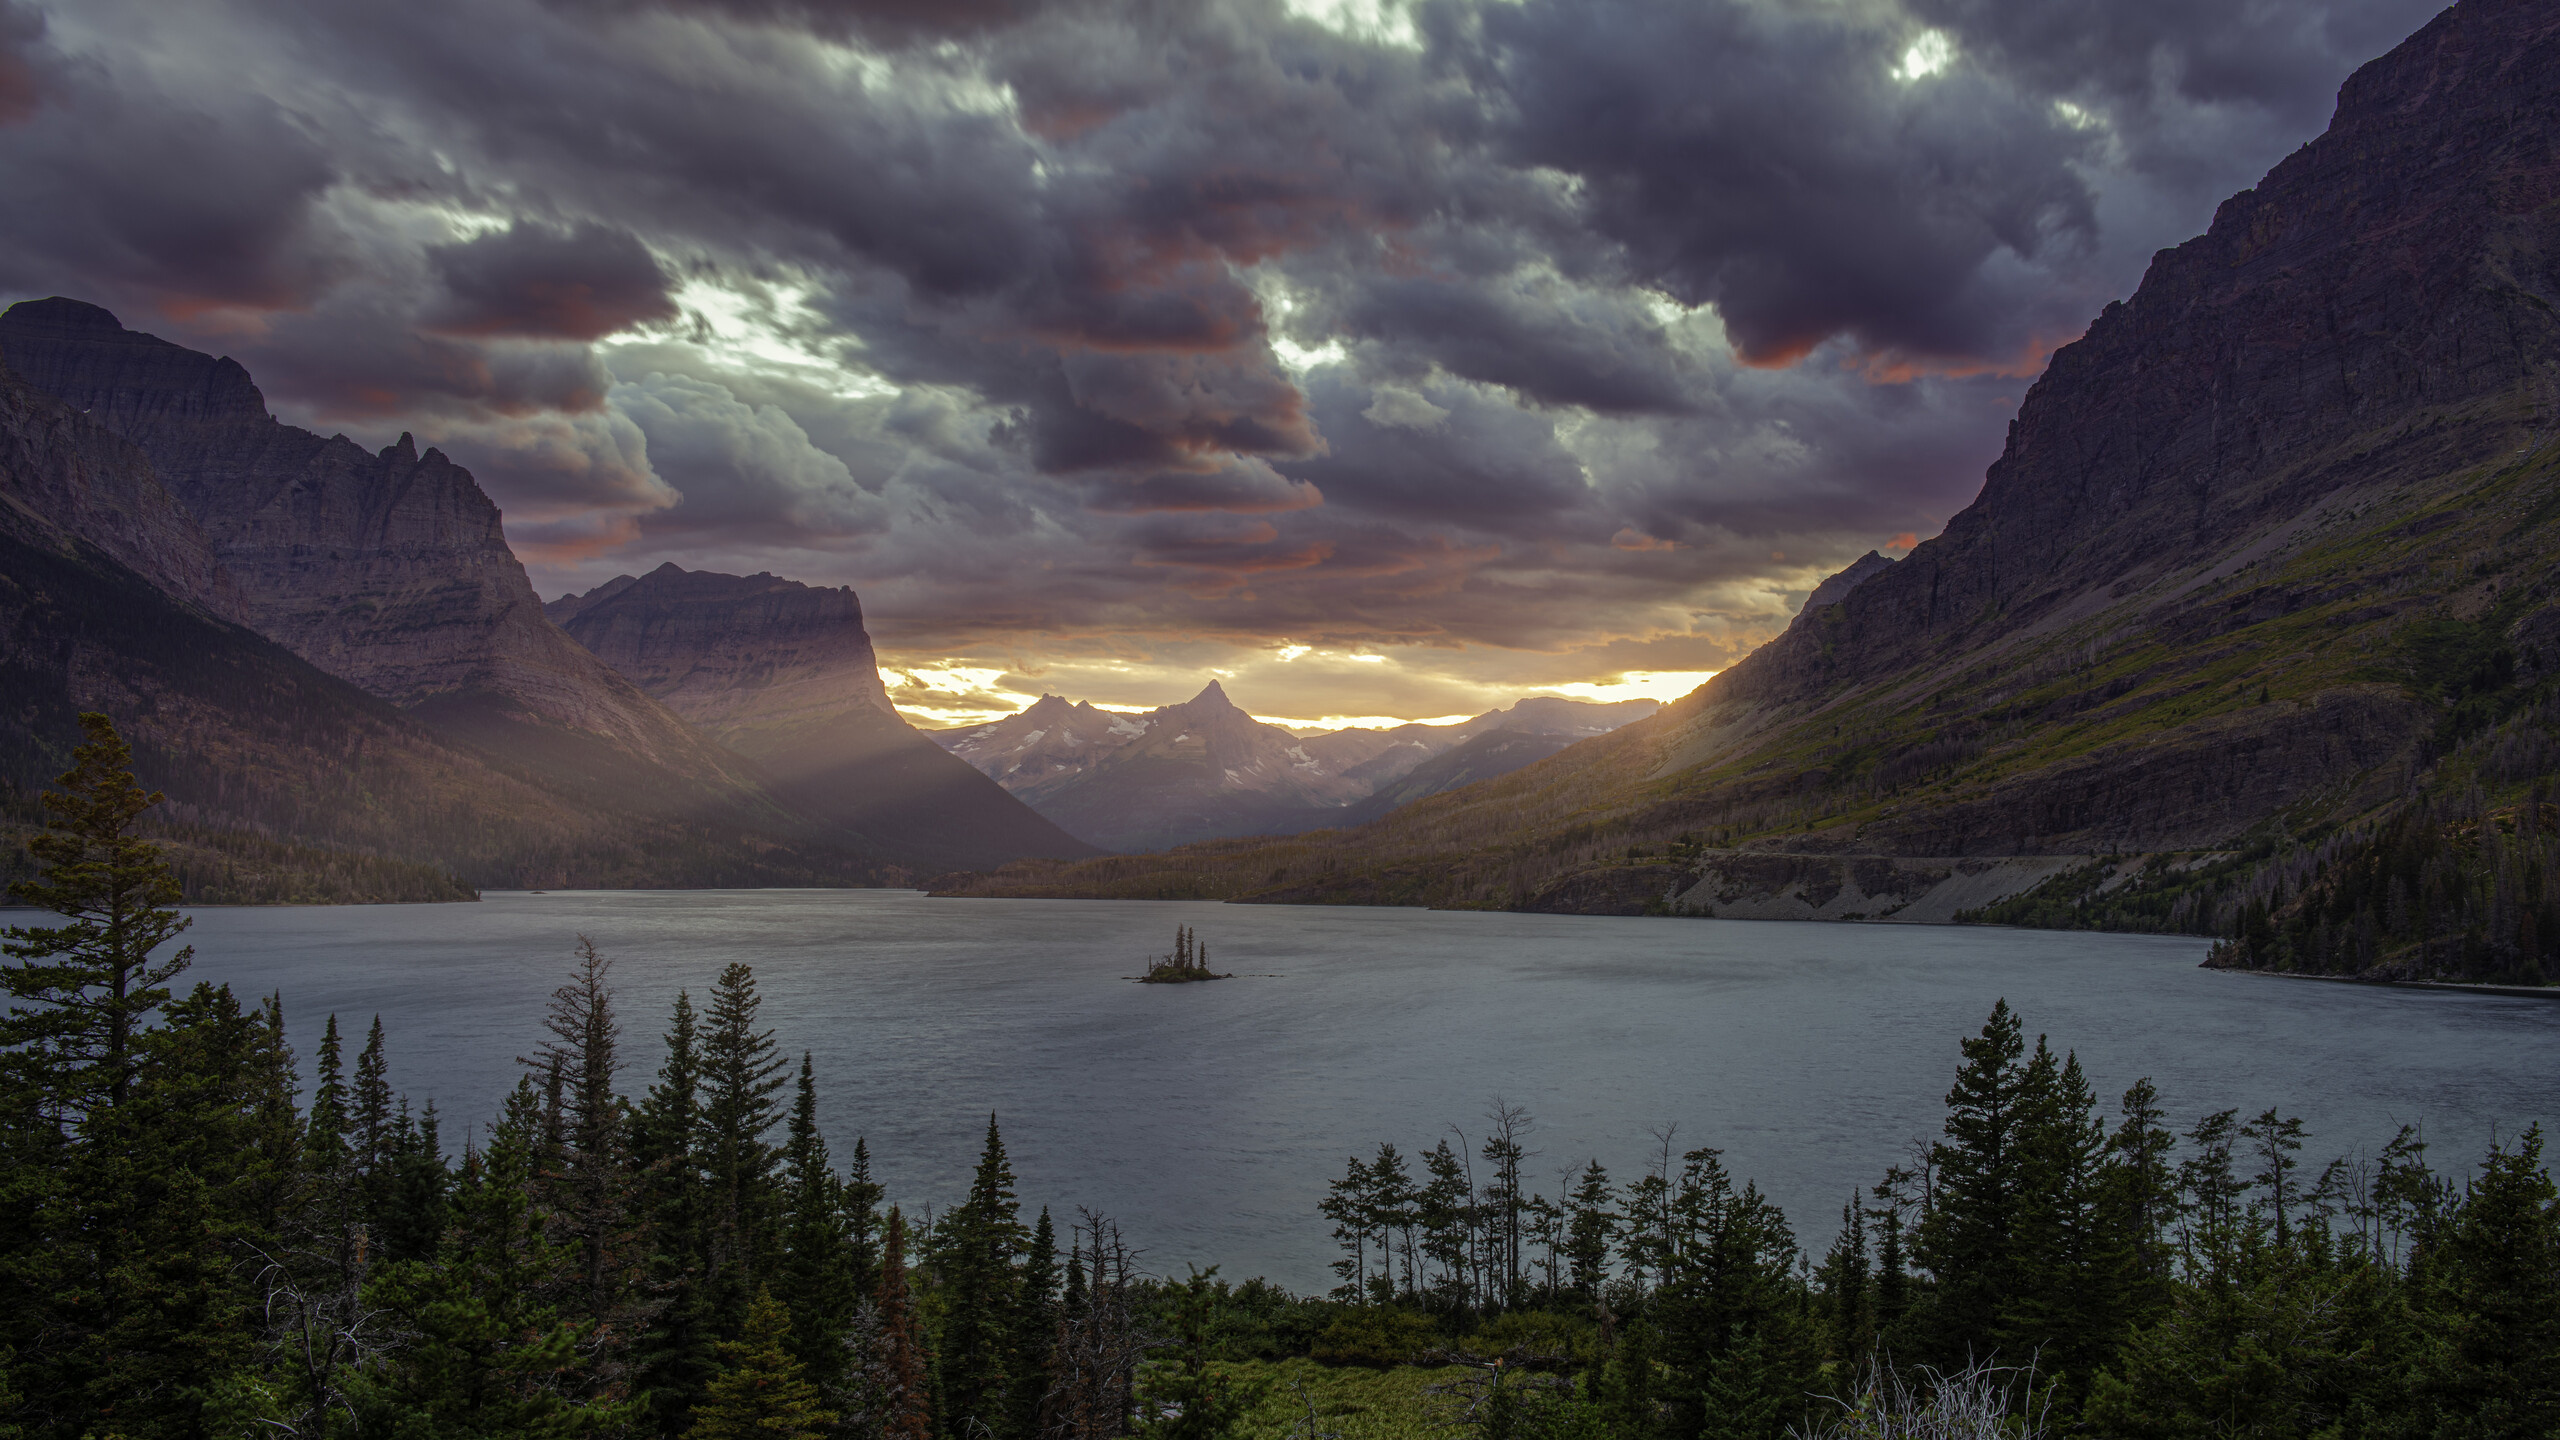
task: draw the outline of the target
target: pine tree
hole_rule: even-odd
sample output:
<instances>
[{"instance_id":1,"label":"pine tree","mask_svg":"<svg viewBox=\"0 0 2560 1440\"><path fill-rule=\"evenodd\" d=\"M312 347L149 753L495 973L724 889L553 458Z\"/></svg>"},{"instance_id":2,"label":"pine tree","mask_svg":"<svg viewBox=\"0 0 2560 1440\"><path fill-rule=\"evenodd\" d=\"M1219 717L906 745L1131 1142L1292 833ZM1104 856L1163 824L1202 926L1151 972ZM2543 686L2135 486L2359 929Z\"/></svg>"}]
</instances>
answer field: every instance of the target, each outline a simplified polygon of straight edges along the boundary
<instances>
[{"instance_id":1,"label":"pine tree","mask_svg":"<svg viewBox=\"0 0 2560 1440\"><path fill-rule=\"evenodd\" d=\"M687 1440L824 1440L839 1417L821 1405L817 1386L809 1380L793 1351L789 1313L769 1294L760 1292L748 1309L741 1339L720 1343L721 1369L709 1384L705 1399L695 1409Z\"/></svg>"},{"instance_id":2,"label":"pine tree","mask_svg":"<svg viewBox=\"0 0 2560 1440\"><path fill-rule=\"evenodd\" d=\"M1029 1238L1019 1218L1014 1178L993 1114L967 1200L952 1211L936 1239L946 1301L939 1351L945 1426L964 1435L974 1425L1003 1440L1011 1436L1012 1349L1021 1297L1018 1264Z\"/></svg>"},{"instance_id":3,"label":"pine tree","mask_svg":"<svg viewBox=\"0 0 2560 1440\"><path fill-rule=\"evenodd\" d=\"M1049 1384L1050 1366L1062 1317L1059 1290L1060 1275L1053 1223L1046 1207L1040 1211L1020 1269L1019 1293L1009 1367L1012 1378L1011 1418L1014 1435L1035 1436L1041 1427L1041 1410Z\"/></svg>"},{"instance_id":4,"label":"pine tree","mask_svg":"<svg viewBox=\"0 0 2560 1440\"><path fill-rule=\"evenodd\" d=\"M483 1145L467 1145L449 1200L450 1219L434 1261L391 1266L369 1293L415 1328L408 1344L378 1372L374 1424L357 1426L360 1434L404 1424L423 1434L464 1436L565 1435L620 1429L638 1420L638 1406L593 1397L579 1326L561 1314L553 1297L575 1291L579 1260L573 1249L547 1238L548 1214L534 1199L545 1105L529 1074L520 1078Z\"/></svg>"},{"instance_id":5,"label":"pine tree","mask_svg":"<svg viewBox=\"0 0 2560 1440\"><path fill-rule=\"evenodd\" d=\"M189 965L191 946L155 962L151 956L192 924L178 910L180 886L158 847L136 834L141 816L166 797L135 782L130 748L104 714L85 713L78 718L87 741L73 749L74 765L42 799L47 828L26 843L43 870L39 878L10 887L18 902L66 917L63 926L9 926L0 951L17 962L0 969L0 984L14 1004L0 1023L0 1049L42 1073L41 1087L57 1120L123 1101L133 1080L135 1035L170 997L166 984Z\"/></svg>"},{"instance_id":6,"label":"pine tree","mask_svg":"<svg viewBox=\"0 0 2560 1440\"><path fill-rule=\"evenodd\" d=\"M1926 1329L1928 1357L1941 1364L1963 1364L1968 1356L1987 1357L1995 1347L2003 1307L2019 1288L2014 1243L2023 1178L2019 1150L2027 1097L2021 1025L2003 1001L1998 1002L1979 1036L1960 1042L1964 1062L1947 1097L1946 1139L1931 1147L1937 1176L1932 1203L1921 1217L1914 1239L1915 1258L1936 1278Z\"/></svg>"},{"instance_id":7,"label":"pine tree","mask_svg":"<svg viewBox=\"0 0 2560 1440\"><path fill-rule=\"evenodd\" d=\"M699 1145L701 1130L701 1052L696 1016L687 992L678 992L665 1038L665 1060L633 1118L633 1151L645 1221L652 1242L648 1283L663 1303L641 1346L639 1378L662 1432L679 1434L714 1365L712 1296L708 1282L706 1182Z\"/></svg>"},{"instance_id":8,"label":"pine tree","mask_svg":"<svg viewBox=\"0 0 2560 1440\"><path fill-rule=\"evenodd\" d=\"M1567 1200L1566 1251L1572 1288L1579 1298L1598 1301L1608 1277L1611 1248L1619 1233L1620 1217L1611 1209L1614 1194L1605 1170L1595 1158L1586 1164Z\"/></svg>"},{"instance_id":9,"label":"pine tree","mask_svg":"<svg viewBox=\"0 0 2560 1440\"><path fill-rule=\"evenodd\" d=\"M862 1294L862 1280L854 1251L842 1185L836 1177L816 1119L816 1095L812 1057L804 1051L784 1152L782 1253L772 1290L792 1318L793 1350L816 1383L835 1386Z\"/></svg>"},{"instance_id":10,"label":"pine tree","mask_svg":"<svg viewBox=\"0 0 2560 1440\"><path fill-rule=\"evenodd\" d=\"M695 1142L708 1188L707 1259L715 1312L731 1323L740 1318L752 1291L766 1279L778 1206L774 1174L778 1154L765 1138L783 1116L775 1095L786 1085L786 1062L777 1054L772 1032L756 1028L760 1002L750 967L734 963L725 968L715 986L702 1041L700 1118Z\"/></svg>"},{"instance_id":11,"label":"pine tree","mask_svg":"<svg viewBox=\"0 0 2560 1440\"><path fill-rule=\"evenodd\" d=\"M1737 1190L1714 1149L1687 1151L1671 1192L1671 1233L1660 1284L1648 1311L1667 1370L1672 1434L1683 1436L1711 1434L1709 1426L1748 1421L1748 1434L1775 1434L1759 1421L1806 1392L1819 1368L1819 1346L1793 1275L1798 1249L1783 1216L1748 1183Z\"/></svg>"},{"instance_id":12,"label":"pine tree","mask_svg":"<svg viewBox=\"0 0 2560 1440\"><path fill-rule=\"evenodd\" d=\"M2119 1323L2126 1330L2150 1323L2168 1304L2174 1257L2168 1232L2178 1206L2175 1173L2169 1161L2177 1140L2165 1126L2156 1088L2147 1077L2128 1089L2120 1100L2118 1122L2109 1141L2109 1156L2100 1185L2100 1229L2112 1249L2106 1261L2116 1273L2108 1286L2121 1308Z\"/></svg>"},{"instance_id":13,"label":"pine tree","mask_svg":"<svg viewBox=\"0 0 2560 1440\"><path fill-rule=\"evenodd\" d=\"M2421 1266L2448 1342L2436 1403L2441 1415L2436 1433L2465 1440L2516 1440L2560 1434L2560 1196L2542 1162L2544 1138L2537 1124L2512 1148L2493 1146L2438 1251Z\"/></svg>"},{"instance_id":14,"label":"pine tree","mask_svg":"<svg viewBox=\"0 0 2560 1440\"><path fill-rule=\"evenodd\" d=\"M534 1195L550 1214L551 1235L568 1246L576 1261L575 1293L564 1298L563 1312L589 1329L590 1375L599 1397L618 1398L632 1382L642 1333L660 1302L646 1292L652 1266L635 1195L635 1158L627 1103L617 1091L621 1031L610 986L611 962L581 934L567 981L553 990L543 1021L547 1039L519 1063L546 1076L546 1138Z\"/></svg>"},{"instance_id":15,"label":"pine tree","mask_svg":"<svg viewBox=\"0 0 2560 1440\"><path fill-rule=\"evenodd\" d=\"M1873 1290L1866 1239L1867 1215L1854 1194L1841 1211L1841 1229L1820 1271L1828 1326L1830 1352L1835 1359L1855 1364L1872 1348L1874 1335Z\"/></svg>"},{"instance_id":16,"label":"pine tree","mask_svg":"<svg viewBox=\"0 0 2560 1440\"><path fill-rule=\"evenodd\" d=\"M2017 1145L2019 1190L2010 1250L2016 1288L2000 1299L1995 1339L2006 1355L2038 1355L2040 1371L2064 1379L2068 1398L2080 1396L2108 1351L2122 1306L2113 1286L2119 1271L2110 1261L2099 1228L2107 1142L2094 1097L2074 1054L2057 1066L2041 1036L2023 1078Z\"/></svg>"},{"instance_id":17,"label":"pine tree","mask_svg":"<svg viewBox=\"0 0 2560 1440\"><path fill-rule=\"evenodd\" d=\"M359 1055L350 1092L350 1137L358 1166L369 1179L383 1166L391 1134L392 1115L395 1098L388 1080L382 1021L378 1013L373 1017L365 1045Z\"/></svg>"},{"instance_id":18,"label":"pine tree","mask_svg":"<svg viewBox=\"0 0 2560 1440\"><path fill-rule=\"evenodd\" d=\"M877 1440L934 1440L935 1422L930 1400L932 1362L910 1290L906 1262L907 1231L901 1212L893 1206L887 1217L877 1284L870 1309L871 1330L865 1358L871 1375Z\"/></svg>"}]
</instances>

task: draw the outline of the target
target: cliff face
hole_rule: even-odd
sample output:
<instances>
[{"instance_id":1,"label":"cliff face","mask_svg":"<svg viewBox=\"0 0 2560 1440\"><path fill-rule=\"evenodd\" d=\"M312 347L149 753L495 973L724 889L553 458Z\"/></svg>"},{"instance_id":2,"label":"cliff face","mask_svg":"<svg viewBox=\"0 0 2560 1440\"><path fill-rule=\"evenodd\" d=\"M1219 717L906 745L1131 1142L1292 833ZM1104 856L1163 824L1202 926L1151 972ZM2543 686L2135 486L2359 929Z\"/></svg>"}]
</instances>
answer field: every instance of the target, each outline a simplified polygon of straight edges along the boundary
<instances>
[{"instance_id":1,"label":"cliff face","mask_svg":"<svg viewBox=\"0 0 2560 1440\"><path fill-rule=\"evenodd\" d=\"M212 543L188 509L168 491L138 448L28 387L19 377L0 367L0 502L18 512L18 534L34 543L59 546L78 536L171 595L232 618L244 607L237 585L216 560Z\"/></svg>"},{"instance_id":2,"label":"cliff face","mask_svg":"<svg viewBox=\"0 0 2560 1440\"><path fill-rule=\"evenodd\" d=\"M888 700L857 598L850 589L814 587L765 574L745 577L686 571L670 563L642 577L620 577L584 595L561 597L546 608L574 639L676 713L774 778L795 808L871 836L883 849L924 865L989 868L1023 856L1076 856L1092 851L905 723Z\"/></svg>"},{"instance_id":3,"label":"cliff face","mask_svg":"<svg viewBox=\"0 0 2560 1440\"><path fill-rule=\"evenodd\" d=\"M2503 402L2547 429L2560 399L2560 168L2560 11L2534 0L2464 0L2345 83L2331 128L2219 209L2207 233L2157 256L2134 297L2108 307L2031 388L1979 498L1933 539L1844 598L1838 624L1782 637L1714 682L1720 698L1786 701L1907 668L1916 656L1947 656L2096 609L2307 512L2403 453L2433 469L2461 467L2513 447L2506 425L2457 424L2466 409Z\"/></svg>"},{"instance_id":4,"label":"cliff face","mask_svg":"<svg viewBox=\"0 0 2560 1440\"><path fill-rule=\"evenodd\" d=\"M744 793L713 803L667 774L602 800L577 777L489 759L227 617L234 600L207 540L137 446L0 369L0 870L39 816L33 796L67 767L82 710L107 712L134 746L141 782L169 796L149 819L195 900L468 899L465 886L640 886L678 884L862 884L893 878L883 865Z\"/></svg>"},{"instance_id":5,"label":"cliff face","mask_svg":"<svg viewBox=\"0 0 2560 1440\"><path fill-rule=\"evenodd\" d=\"M2481 727L2525 725L2560 663L2560 9L2527 0L2463 0L2346 83L2332 128L2219 209L2208 233L2158 256L2134 297L2108 308L2033 386L1977 501L1898 563L1861 563L1824 586L1784 634L1658 715L1503 776L1414 803L1329 847L1322 881L1278 882L1292 856L1237 846L1167 858L1188 896L1320 899L1352 894L1434 904L1588 908L1752 903L1738 891L1759 857L1821 862L2279 850L2384 816L2443 761L2515 778L2465 744L2540 754L2551 738ZM2103 895L2110 907L2144 886L2164 897L2146 923L2201 929L2228 922L2236 898L2175 889L2198 871L2181 858ZM1126 869L1025 877L1040 894L1170 883ZM1637 877L1626 856L1675 844L1686 860Z\"/></svg>"},{"instance_id":6,"label":"cliff face","mask_svg":"<svg viewBox=\"0 0 2560 1440\"><path fill-rule=\"evenodd\" d=\"M643 578L619 577L586 596L565 596L546 605L545 612L575 639L688 721L719 737L732 730L883 722L904 728L878 675L876 654L863 622L859 600L849 587L815 587L763 574L747 577L686 571L670 562Z\"/></svg>"},{"instance_id":7,"label":"cliff face","mask_svg":"<svg viewBox=\"0 0 2560 1440\"><path fill-rule=\"evenodd\" d=\"M322 668L400 706L431 704L436 715L461 710L484 739L516 721L586 732L641 759L715 786L739 783L743 772L629 683L550 626L503 534L498 511L466 471L432 448L421 454L408 437L374 454L341 436L328 438L276 421L241 366L123 328L109 312L74 300L21 302L0 317L0 357L27 382L137 446L195 521L232 586L208 602Z\"/></svg>"}]
</instances>

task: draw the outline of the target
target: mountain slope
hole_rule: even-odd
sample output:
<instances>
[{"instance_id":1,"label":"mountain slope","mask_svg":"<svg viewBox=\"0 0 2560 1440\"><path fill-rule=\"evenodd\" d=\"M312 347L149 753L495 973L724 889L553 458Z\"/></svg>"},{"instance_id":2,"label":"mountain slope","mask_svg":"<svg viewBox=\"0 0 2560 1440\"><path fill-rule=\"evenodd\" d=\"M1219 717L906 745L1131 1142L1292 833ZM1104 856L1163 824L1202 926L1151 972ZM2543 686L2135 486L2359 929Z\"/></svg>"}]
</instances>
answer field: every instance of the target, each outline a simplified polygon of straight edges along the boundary
<instances>
[{"instance_id":1,"label":"mountain slope","mask_svg":"<svg viewBox=\"0 0 2560 1440\"><path fill-rule=\"evenodd\" d=\"M670 563L642 577L620 577L582 596L562 597L545 608L570 636L714 740L757 763L800 810L871 836L885 852L933 868L992 867L1022 856L1076 857L1093 851L904 722L887 697L857 598L850 589L812 587L766 574L744 577L686 571Z\"/></svg>"},{"instance_id":2,"label":"mountain slope","mask_svg":"<svg viewBox=\"0 0 2560 1440\"><path fill-rule=\"evenodd\" d=\"M200 527L233 588L209 599L223 614L275 640L323 669L481 745L638 784L652 770L669 772L706 795L754 786L754 776L549 624L502 532L499 513L467 472L434 449L419 454L409 436L377 453L276 421L242 367L124 328L110 312L72 299L22 301L0 316L0 358L28 382L137 446Z\"/></svg>"},{"instance_id":3,"label":"mountain slope","mask_svg":"<svg viewBox=\"0 0 2560 1440\"><path fill-rule=\"evenodd\" d=\"M2292 846L2375 814L2462 738L2463 716L2515 714L2560 665L2560 445L2560 9L2512 0L2465 0L2346 83L2331 130L2221 207L2208 234L2159 255L2132 299L2109 307L2032 388L1979 498L1933 539L1803 616L1777 639L1659 715L1492 781L1421 801L1363 829L1306 842L1193 847L1151 865L1022 870L981 887L986 893L1153 894L1615 910L1696 907L1751 888L1812 882L1736 879L1780 856L1836 876L1860 857L1965 860ZM2234 891L2194 891L2156 920L2195 930L2228 923ZM2106 879L2111 892L2170 894L2206 873L2185 861ZM2041 860L2015 867L2023 885L2052 872Z\"/></svg>"},{"instance_id":4,"label":"mountain slope","mask_svg":"<svg viewBox=\"0 0 2560 1440\"><path fill-rule=\"evenodd\" d=\"M152 817L195 901L469 899L469 885L862 884L885 878L876 860L805 835L744 832L734 815L685 813L664 802L599 808L540 775L501 766L457 748L403 712L216 612L222 577L205 570L207 550L138 448L0 368L0 832L12 837L42 823L34 796L68 765L81 710L106 711L134 744L141 779L170 797ZM0 868L24 862L15 845L5 845Z\"/></svg>"}]
</instances>

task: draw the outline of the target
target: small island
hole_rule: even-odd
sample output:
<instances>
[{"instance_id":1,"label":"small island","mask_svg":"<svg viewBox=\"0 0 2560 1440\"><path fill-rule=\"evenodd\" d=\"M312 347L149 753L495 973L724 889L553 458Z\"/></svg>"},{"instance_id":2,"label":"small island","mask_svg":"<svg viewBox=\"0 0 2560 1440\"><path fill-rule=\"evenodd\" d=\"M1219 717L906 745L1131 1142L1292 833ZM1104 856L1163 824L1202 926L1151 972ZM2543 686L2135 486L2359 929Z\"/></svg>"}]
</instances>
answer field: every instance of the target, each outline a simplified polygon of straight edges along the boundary
<instances>
[{"instance_id":1,"label":"small island","mask_svg":"<svg viewBox=\"0 0 2560 1440\"><path fill-rule=\"evenodd\" d=\"M1157 960L1138 981L1142 983L1159 984L1184 983L1232 978L1230 974L1212 972L1208 967L1206 947L1198 943L1190 926L1179 926L1177 931L1175 948L1172 953Z\"/></svg>"}]
</instances>

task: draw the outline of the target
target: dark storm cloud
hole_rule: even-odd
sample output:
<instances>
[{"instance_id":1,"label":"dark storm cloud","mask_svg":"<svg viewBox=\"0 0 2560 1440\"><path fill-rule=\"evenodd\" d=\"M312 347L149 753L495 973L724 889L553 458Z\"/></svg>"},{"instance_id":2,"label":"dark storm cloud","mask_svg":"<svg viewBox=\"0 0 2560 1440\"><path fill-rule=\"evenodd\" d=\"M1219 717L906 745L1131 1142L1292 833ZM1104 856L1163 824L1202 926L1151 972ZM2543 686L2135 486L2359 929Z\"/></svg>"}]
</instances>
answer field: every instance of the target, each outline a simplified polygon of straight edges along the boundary
<instances>
[{"instance_id":1,"label":"dark storm cloud","mask_svg":"<svg viewBox=\"0 0 2560 1440\"><path fill-rule=\"evenodd\" d=\"M1698 378L1660 329L1630 301L1585 295L1577 305L1503 284L1385 275L1360 282L1333 315L1342 334L1380 342L1397 356L1434 365L1462 377L1508 388L1534 404L1583 407L1605 414L1676 413L1695 406Z\"/></svg>"},{"instance_id":2,"label":"dark storm cloud","mask_svg":"<svg viewBox=\"0 0 2560 1440\"><path fill-rule=\"evenodd\" d=\"M1041 0L552 0L562 8L608 12L652 8L709 14L750 22L799 27L828 36L858 35L892 41L910 41L967 36L1018 22L1041 10Z\"/></svg>"},{"instance_id":3,"label":"dark storm cloud","mask_svg":"<svg viewBox=\"0 0 2560 1440\"><path fill-rule=\"evenodd\" d=\"M2343 71L2386 50L2444 7L2433 0L2351 0L2329 5L2234 4L2229 0L2153 0L2131 5L2106 0L1911 0L1914 14L1952 34L1968 50L2044 92L2061 95L2092 93L2146 105L2172 94L2203 102L2238 102L2282 111L2301 124L2324 120Z\"/></svg>"},{"instance_id":4,"label":"dark storm cloud","mask_svg":"<svg viewBox=\"0 0 2560 1440\"><path fill-rule=\"evenodd\" d=\"M1591 508L1592 495L1573 456L1559 443L1549 422L1468 387L1440 386L1429 395L1399 388L1375 389L1356 383L1346 371L1335 368L1310 377L1310 391L1331 446L1325 457L1286 466L1288 474L1313 482L1332 503L1358 513L1410 522L1458 522L1473 530L1527 540L1550 534L1568 517Z\"/></svg>"},{"instance_id":5,"label":"dark storm cloud","mask_svg":"<svg viewBox=\"0 0 2560 1440\"><path fill-rule=\"evenodd\" d=\"M520 219L509 228L462 243L430 248L428 256L445 292L427 317L430 327L449 334L593 340L646 321L673 319L677 313L666 275L646 246L630 232L586 221L566 230Z\"/></svg>"},{"instance_id":6,"label":"dark storm cloud","mask_svg":"<svg viewBox=\"0 0 2560 1440\"><path fill-rule=\"evenodd\" d=\"M2336 79L2422 17L2400 0L2225 7L1913 0L1812 7L1757 0L1423 0L1412 46L1327 29L1273 0L452 0L437 8L292 0L0 4L0 289L86 295L249 364L283 411L318 422L435 434L508 505L510 534L551 561L769 568L862 585L874 615L922 634L1207 634L1533 645L1726 644L1749 605L1730 596L1934 525L1972 493L2027 376L2163 243L2201 225L2225 170L2261 168L2306 136ZM1934 73L1894 73L1933 26L1950 42Z\"/></svg>"},{"instance_id":7,"label":"dark storm cloud","mask_svg":"<svg viewBox=\"0 0 2560 1440\"><path fill-rule=\"evenodd\" d=\"M226 304L287 307L305 303L339 272L313 232L313 207L338 174L324 143L266 97L227 88L214 76L186 89L162 87L99 58L66 55L46 42L34 11L13 4L0 17L0 119L0 173L9 200L0 209L0 287L23 293L72 283L91 299L179 310Z\"/></svg>"},{"instance_id":8,"label":"dark storm cloud","mask_svg":"<svg viewBox=\"0 0 2560 1440\"><path fill-rule=\"evenodd\" d=\"M1834 335L1940 355L1980 355L1999 339L1999 318L1956 304L1988 258L2003 249L2031 258L2093 229L2092 196L2072 167L2086 143L2042 105L1970 70L1897 81L1891 75L1905 38L1891 29L1850 24L1839 11L1732 3L1664 5L1627 0L1538 0L1484 11L1474 61L1509 100L1505 142L1519 158L1580 176L1594 223L1626 245L1634 270L1690 304L1715 304L1747 361L1788 364Z\"/></svg>"}]
</instances>

